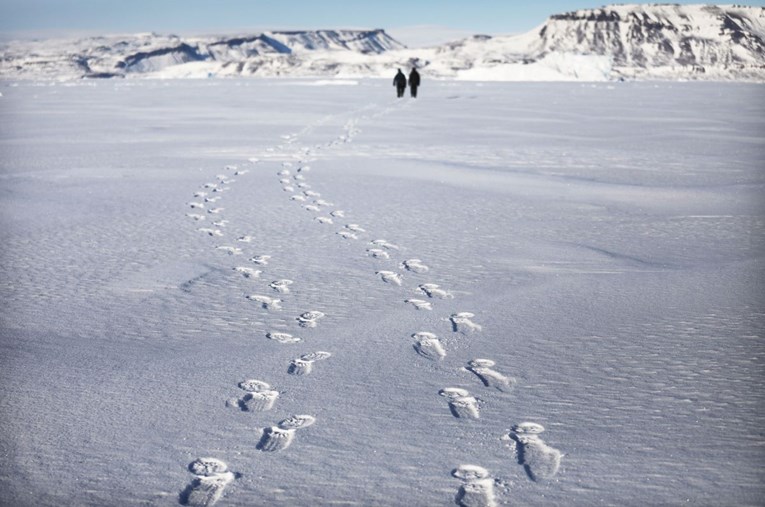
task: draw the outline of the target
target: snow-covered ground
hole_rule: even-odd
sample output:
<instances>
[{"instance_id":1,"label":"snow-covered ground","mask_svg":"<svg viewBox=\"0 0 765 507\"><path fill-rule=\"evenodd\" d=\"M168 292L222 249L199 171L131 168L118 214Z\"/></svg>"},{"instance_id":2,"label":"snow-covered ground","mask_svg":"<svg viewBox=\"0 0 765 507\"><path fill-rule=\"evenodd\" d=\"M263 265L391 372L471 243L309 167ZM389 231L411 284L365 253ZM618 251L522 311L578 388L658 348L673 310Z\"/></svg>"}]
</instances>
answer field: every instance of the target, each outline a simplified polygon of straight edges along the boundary
<instances>
[{"instance_id":1,"label":"snow-covered ground","mask_svg":"<svg viewBox=\"0 0 765 507\"><path fill-rule=\"evenodd\" d=\"M0 504L19 506L88 505L297 505L422 506L445 505L757 505L765 498L763 309L765 106L761 85L683 83L527 84L426 81L418 99L396 100L388 79L332 82L257 80L145 81L0 84L0 383Z\"/></svg>"}]
</instances>

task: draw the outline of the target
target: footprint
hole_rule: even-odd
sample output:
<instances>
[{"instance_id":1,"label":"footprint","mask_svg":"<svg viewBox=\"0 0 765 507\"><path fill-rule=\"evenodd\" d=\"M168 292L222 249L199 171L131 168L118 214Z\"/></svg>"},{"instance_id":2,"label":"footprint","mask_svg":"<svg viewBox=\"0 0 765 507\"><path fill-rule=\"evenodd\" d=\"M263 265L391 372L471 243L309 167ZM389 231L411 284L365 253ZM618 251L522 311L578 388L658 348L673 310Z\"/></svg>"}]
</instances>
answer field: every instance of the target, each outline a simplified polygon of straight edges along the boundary
<instances>
[{"instance_id":1,"label":"footprint","mask_svg":"<svg viewBox=\"0 0 765 507\"><path fill-rule=\"evenodd\" d=\"M452 471L452 476L461 480L463 483L460 488L455 499L456 503L463 507L496 507L497 503L494 491L494 481L487 470L482 467L474 465L462 465Z\"/></svg>"},{"instance_id":2,"label":"footprint","mask_svg":"<svg viewBox=\"0 0 765 507\"><path fill-rule=\"evenodd\" d=\"M187 213L186 216L191 218L195 220L196 221L201 221L206 220L206 217L203 215L198 214L194 213Z\"/></svg>"},{"instance_id":3,"label":"footprint","mask_svg":"<svg viewBox=\"0 0 765 507\"><path fill-rule=\"evenodd\" d=\"M379 275L384 282L393 284L401 286L403 279L401 275L397 273L390 271L377 271L376 274Z\"/></svg>"},{"instance_id":4,"label":"footprint","mask_svg":"<svg viewBox=\"0 0 765 507\"><path fill-rule=\"evenodd\" d=\"M245 235L238 238L237 237L237 241L247 243L251 243L254 239L253 237L248 235Z\"/></svg>"},{"instance_id":5,"label":"footprint","mask_svg":"<svg viewBox=\"0 0 765 507\"><path fill-rule=\"evenodd\" d=\"M209 209L208 208L207 213L212 214L219 214L224 211L224 208L220 207L216 207L218 208Z\"/></svg>"},{"instance_id":6,"label":"footprint","mask_svg":"<svg viewBox=\"0 0 765 507\"><path fill-rule=\"evenodd\" d=\"M342 210L335 210L331 212L330 215L337 218L344 218L345 216L345 212Z\"/></svg>"},{"instance_id":7,"label":"footprint","mask_svg":"<svg viewBox=\"0 0 765 507\"><path fill-rule=\"evenodd\" d=\"M417 299L408 299L403 302L411 304L415 307L416 310L432 310L432 305L428 302L423 300Z\"/></svg>"},{"instance_id":8,"label":"footprint","mask_svg":"<svg viewBox=\"0 0 765 507\"><path fill-rule=\"evenodd\" d=\"M476 324L471 320L475 315L469 312L460 312L452 315L450 318L454 332L460 332L467 335L475 332L479 332L483 329L480 325Z\"/></svg>"},{"instance_id":9,"label":"footprint","mask_svg":"<svg viewBox=\"0 0 765 507\"><path fill-rule=\"evenodd\" d=\"M307 361L300 358L294 358L290 363L288 367L288 374L298 376L302 376L307 375L311 373L313 368L313 361Z\"/></svg>"},{"instance_id":10,"label":"footprint","mask_svg":"<svg viewBox=\"0 0 765 507\"><path fill-rule=\"evenodd\" d=\"M242 274L246 278L250 278L254 279L259 277L262 271L247 267L238 266L232 269Z\"/></svg>"},{"instance_id":11,"label":"footprint","mask_svg":"<svg viewBox=\"0 0 765 507\"><path fill-rule=\"evenodd\" d=\"M311 170L311 166L307 165L303 166L302 166L297 169L298 172L308 172Z\"/></svg>"},{"instance_id":12,"label":"footprint","mask_svg":"<svg viewBox=\"0 0 765 507\"><path fill-rule=\"evenodd\" d=\"M439 288L439 285L430 283L426 284L418 285L418 290L426 295L431 298L450 299L454 297L452 294L445 290Z\"/></svg>"},{"instance_id":13,"label":"footprint","mask_svg":"<svg viewBox=\"0 0 765 507\"><path fill-rule=\"evenodd\" d=\"M210 189L214 189L218 187L218 184L214 183L205 183L203 186L203 188Z\"/></svg>"},{"instance_id":14,"label":"footprint","mask_svg":"<svg viewBox=\"0 0 765 507\"><path fill-rule=\"evenodd\" d=\"M297 181L301 181L305 180L305 177L301 174L297 174L293 176L293 179Z\"/></svg>"},{"instance_id":15,"label":"footprint","mask_svg":"<svg viewBox=\"0 0 765 507\"><path fill-rule=\"evenodd\" d=\"M267 265L272 256L268 255L260 255L251 258L250 261L256 264L261 265Z\"/></svg>"},{"instance_id":16,"label":"footprint","mask_svg":"<svg viewBox=\"0 0 765 507\"><path fill-rule=\"evenodd\" d=\"M276 291L280 293L290 293L290 288L288 287L294 283L292 280L282 279L271 282L269 286Z\"/></svg>"},{"instance_id":17,"label":"footprint","mask_svg":"<svg viewBox=\"0 0 765 507\"><path fill-rule=\"evenodd\" d=\"M265 335L268 339L276 341L280 343L287 344L297 343L303 340L288 333L278 332L270 332Z\"/></svg>"},{"instance_id":18,"label":"footprint","mask_svg":"<svg viewBox=\"0 0 765 507\"><path fill-rule=\"evenodd\" d=\"M322 199L318 199L314 201L314 204L321 207L329 207L334 206L334 204L330 202L326 201Z\"/></svg>"},{"instance_id":19,"label":"footprint","mask_svg":"<svg viewBox=\"0 0 765 507\"><path fill-rule=\"evenodd\" d=\"M258 412L271 410L279 396L278 391L272 390L247 394L240 400L240 406L243 411Z\"/></svg>"},{"instance_id":20,"label":"footprint","mask_svg":"<svg viewBox=\"0 0 765 507\"><path fill-rule=\"evenodd\" d=\"M229 222L229 220L221 220L213 222L213 225L217 227L226 227L226 226Z\"/></svg>"},{"instance_id":21,"label":"footprint","mask_svg":"<svg viewBox=\"0 0 765 507\"><path fill-rule=\"evenodd\" d=\"M325 314L319 311L308 311L300 315L297 319L300 326L306 328L315 328L317 325L319 320L323 318Z\"/></svg>"},{"instance_id":22,"label":"footprint","mask_svg":"<svg viewBox=\"0 0 765 507\"><path fill-rule=\"evenodd\" d=\"M449 407L452 414L455 418L474 419L479 419L480 416L478 406L478 401L475 397L471 396L467 390L459 388L445 388L439 391L439 395L448 399Z\"/></svg>"},{"instance_id":23,"label":"footprint","mask_svg":"<svg viewBox=\"0 0 765 507\"><path fill-rule=\"evenodd\" d=\"M321 224L333 224L333 220L329 217L319 216L313 219Z\"/></svg>"},{"instance_id":24,"label":"footprint","mask_svg":"<svg viewBox=\"0 0 765 507\"><path fill-rule=\"evenodd\" d=\"M275 426L269 427L264 430L260 440L256 447L259 450L265 452L275 452L283 450L289 447L294 439L296 431L314 424L315 418L309 415L295 415L281 421Z\"/></svg>"},{"instance_id":25,"label":"footprint","mask_svg":"<svg viewBox=\"0 0 765 507\"><path fill-rule=\"evenodd\" d=\"M191 483L180 495L180 504L196 507L209 507L214 505L221 497L227 485L233 481L236 475L229 471L227 465L223 462L214 458L198 458L188 466L189 471L196 476Z\"/></svg>"},{"instance_id":26,"label":"footprint","mask_svg":"<svg viewBox=\"0 0 765 507\"><path fill-rule=\"evenodd\" d=\"M249 379L239 383L238 386L241 389L248 392L260 392L272 389L271 388L270 384L266 383L266 382L254 379Z\"/></svg>"},{"instance_id":27,"label":"footprint","mask_svg":"<svg viewBox=\"0 0 765 507\"><path fill-rule=\"evenodd\" d=\"M384 248L390 250L399 250L398 246L387 241L383 239L377 239L379 240L374 240L370 242L370 244Z\"/></svg>"},{"instance_id":28,"label":"footprint","mask_svg":"<svg viewBox=\"0 0 765 507\"><path fill-rule=\"evenodd\" d=\"M304 195L310 197L317 198L321 196L321 194L317 192L310 190L308 190L303 192Z\"/></svg>"},{"instance_id":29,"label":"footprint","mask_svg":"<svg viewBox=\"0 0 765 507\"><path fill-rule=\"evenodd\" d=\"M201 198L207 196L207 192L202 191L198 191L193 194L193 196L196 198Z\"/></svg>"},{"instance_id":30,"label":"footprint","mask_svg":"<svg viewBox=\"0 0 765 507\"><path fill-rule=\"evenodd\" d=\"M238 170L234 172L234 175L237 176L244 175L248 173L250 171L246 169L242 170Z\"/></svg>"},{"instance_id":31,"label":"footprint","mask_svg":"<svg viewBox=\"0 0 765 507\"><path fill-rule=\"evenodd\" d=\"M330 352L318 351L302 355L298 358L292 360L288 368L288 373L292 375L301 376L307 375L311 373L313 368L313 363L316 361L324 360L332 356Z\"/></svg>"},{"instance_id":32,"label":"footprint","mask_svg":"<svg viewBox=\"0 0 765 507\"><path fill-rule=\"evenodd\" d=\"M290 175L290 171L287 169L283 169L278 172L277 173L278 176L288 176Z\"/></svg>"},{"instance_id":33,"label":"footprint","mask_svg":"<svg viewBox=\"0 0 765 507\"><path fill-rule=\"evenodd\" d=\"M371 248L373 249L367 249L367 252L370 257L381 259L389 259L390 257L388 253L386 251L379 249Z\"/></svg>"},{"instance_id":34,"label":"footprint","mask_svg":"<svg viewBox=\"0 0 765 507\"><path fill-rule=\"evenodd\" d=\"M286 192L294 192L295 190L296 189L292 186L290 185L286 185L283 187L283 191Z\"/></svg>"},{"instance_id":35,"label":"footprint","mask_svg":"<svg viewBox=\"0 0 765 507\"><path fill-rule=\"evenodd\" d=\"M353 232L363 233L367 231L361 227L357 224L347 224L346 223L345 228Z\"/></svg>"},{"instance_id":36,"label":"footprint","mask_svg":"<svg viewBox=\"0 0 765 507\"><path fill-rule=\"evenodd\" d=\"M219 229L203 228L199 228L198 231L208 234L209 236L216 237L222 237L223 235L222 231L218 230Z\"/></svg>"},{"instance_id":37,"label":"footprint","mask_svg":"<svg viewBox=\"0 0 765 507\"><path fill-rule=\"evenodd\" d=\"M243 251L239 248L231 246L223 245L219 246L217 246L216 249L224 252L228 254L229 255L241 255Z\"/></svg>"},{"instance_id":38,"label":"footprint","mask_svg":"<svg viewBox=\"0 0 765 507\"><path fill-rule=\"evenodd\" d=\"M493 387L503 392L508 392L512 391L516 384L516 379L506 376L491 368L496 364L493 360L485 359L474 359L469 361L466 370L470 371L476 375L483 383L486 387Z\"/></svg>"},{"instance_id":39,"label":"footprint","mask_svg":"<svg viewBox=\"0 0 765 507\"><path fill-rule=\"evenodd\" d=\"M217 197L206 197L205 200L206 203L212 203L216 202L222 198L219 196Z\"/></svg>"},{"instance_id":40,"label":"footprint","mask_svg":"<svg viewBox=\"0 0 765 507\"><path fill-rule=\"evenodd\" d=\"M235 398L227 401L226 405L233 408L237 408L242 411L258 412L271 410L279 396L279 392L271 389L270 385L262 381L252 379L239 382L239 387L248 392L245 396L239 399Z\"/></svg>"},{"instance_id":41,"label":"footprint","mask_svg":"<svg viewBox=\"0 0 765 507\"><path fill-rule=\"evenodd\" d=\"M278 181L283 185L288 185L293 181L288 178L283 178Z\"/></svg>"},{"instance_id":42,"label":"footprint","mask_svg":"<svg viewBox=\"0 0 765 507\"><path fill-rule=\"evenodd\" d=\"M320 211L320 208L317 206L310 204L302 206L304 209L311 212L316 212Z\"/></svg>"},{"instance_id":43,"label":"footprint","mask_svg":"<svg viewBox=\"0 0 765 507\"><path fill-rule=\"evenodd\" d=\"M322 351L317 351L301 355L301 359L314 361L321 360L325 360L329 358L332 354L328 352Z\"/></svg>"},{"instance_id":44,"label":"footprint","mask_svg":"<svg viewBox=\"0 0 765 507\"><path fill-rule=\"evenodd\" d=\"M299 182L296 186L299 188L303 189L306 188L311 188L311 186L307 183L303 182ZM294 191L294 189L293 187L289 187L290 189L290 191Z\"/></svg>"},{"instance_id":45,"label":"footprint","mask_svg":"<svg viewBox=\"0 0 765 507\"><path fill-rule=\"evenodd\" d=\"M345 230L342 230L336 233L336 234L340 235L342 238L352 240L358 240L358 236L355 234L349 231Z\"/></svg>"},{"instance_id":46,"label":"footprint","mask_svg":"<svg viewBox=\"0 0 765 507\"><path fill-rule=\"evenodd\" d=\"M188 203L189 207L193 209L203 209L205 208L205 204L201 202L192 202Z\"/></svg>"},{"instance_id":47,"label":"footprint","mask_svg":"<svg viewBox=\"0 0 765 507\"><path fill-rule=\"evenodd\" d=\"M281 299L272 298L267 296L253 294L245 297L248 299L254 301L260 304L264 309L269 310L281 310Z\"/></svg>"},{"instance_id":48,"label":"footprint","mask_svg":"<svg viewBox=\"0 0 765 507\"><path fill-rule=\"evenodd\" d=\"M415 340L417 340L414 346L415 351L420 355L428 359L435 361L439 361L445 359L446 353L440 341L435 334L427 332L420 332L412 335Z\"/></svg>"},{"instance_id":49,"label":"footprint","mask_svg":"<svg viewBox=\"0 0 765 507\"><path fill-rule=\"evenodd\" d=\"M513 441L511 448L515 451L518 463L524 466L526 472L530 479L536 482L542 482L555 476L558 472L563 454L558 450L546 444L538 435L544 431L544 427L536 423L527 422L516 425L512 428L511 432L505 439Z\"/></svg>"},{"instance_id":50,"label":"footprint","mask_svg":"<svg viewBox=\"0 0 765 507\"><path fill-rule=\"evenodd\" d=\"M291 200L296 201L303 202L307 200L307 198L306 197L302 195L296 194L297 195L292 195L290 198Z\"/></svg>"},{"instance_id":51,"label":"footprint","mask_svg":"<svg viewBox=\"0 0 765 507\"><path fill-rule=\"evenodd\" d=\"M401 268L412 272L419 273L424 273L429 271L429 267L422 263L421 259L409 259L401 262Z\"/></svg>"}]
</instances>

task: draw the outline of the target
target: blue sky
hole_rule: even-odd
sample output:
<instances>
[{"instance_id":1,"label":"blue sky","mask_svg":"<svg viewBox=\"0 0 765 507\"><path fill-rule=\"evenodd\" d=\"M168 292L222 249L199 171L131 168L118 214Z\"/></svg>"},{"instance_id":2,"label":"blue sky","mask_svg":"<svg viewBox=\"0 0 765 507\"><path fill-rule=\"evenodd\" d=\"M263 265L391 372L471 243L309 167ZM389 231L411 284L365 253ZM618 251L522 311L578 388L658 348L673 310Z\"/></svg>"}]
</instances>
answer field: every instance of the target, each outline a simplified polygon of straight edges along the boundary
<instances>
[{"instance_id":1,"label":"blue sky","mask_svg":"<svg viewBox=\"0 0 765 507\"><path fill-rule=\"evenodd\" d=\"M403 42L412 45L428 42L442 42L473 34L507 34L527 31L541 23L551 14L584 8L599 7L608 2L588 0L545 0L531 1L499 0L384 0L362 1L340 0L0 0L0 32L5 36L30 36L148 32L187 34L233 33L274 29L359 28L384 28ZM746 2L750 5L765 6L765 0ZM700 2L676 0L672 3L698 3Z\"/></svg>"}]
</instances>

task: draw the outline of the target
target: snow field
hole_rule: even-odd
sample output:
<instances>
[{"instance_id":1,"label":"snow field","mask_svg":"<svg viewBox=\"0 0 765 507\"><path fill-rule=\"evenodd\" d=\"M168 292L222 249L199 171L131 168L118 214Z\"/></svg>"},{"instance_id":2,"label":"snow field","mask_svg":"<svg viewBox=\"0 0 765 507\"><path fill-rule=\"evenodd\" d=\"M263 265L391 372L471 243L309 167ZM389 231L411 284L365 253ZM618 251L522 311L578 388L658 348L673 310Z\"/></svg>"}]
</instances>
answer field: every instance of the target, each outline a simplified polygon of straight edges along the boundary
<instances>
[{"instance_id":1,"label":"snow field","mask_svg":"<svg viewBox=\"0 0 765 507\"><path fill-rule=\"evenodd\" d=\"M752 100L758 87L678 85L606 87L439 84L418 101L389 99L392 90L373 81L354 87L290 87L279 82L97 84L92 87L8 88L3 135L4 300L3 447L11 458L0 474L7 501L22 505L129 503L209 505L324 505L336 502L382 505L461 505L630 503L680 503L689 498L750 503L762 493L758 464L762 307L754 273L762 273L762 167L762 104ZM701 98L710 104L703 114L695 109Z\"/></svg>"}]
</instances>

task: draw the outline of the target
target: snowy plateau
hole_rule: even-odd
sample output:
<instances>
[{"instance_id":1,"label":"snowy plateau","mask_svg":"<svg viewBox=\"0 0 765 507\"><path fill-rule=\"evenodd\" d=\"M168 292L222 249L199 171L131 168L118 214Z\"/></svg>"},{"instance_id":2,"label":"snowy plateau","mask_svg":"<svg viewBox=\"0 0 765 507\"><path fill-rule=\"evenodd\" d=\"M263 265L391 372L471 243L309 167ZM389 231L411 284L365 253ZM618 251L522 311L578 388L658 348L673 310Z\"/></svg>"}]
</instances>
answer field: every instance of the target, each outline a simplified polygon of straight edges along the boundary
<instances>
[{"instance_id":1,"label":"snowy plateau","mask_svg":"<svg viewBox=\"0 0 765 507\"><path fill-rule=\"evenodd\" d=\"M349 81L278 79L20 81L0 83L0 386L0 504L16 507L134 505L254 506L759 505L765 497L763 296L765 111L760 83L491 83L425 80L419 98L395 99L389 79Z\"/></svg>"},{"instance_id":2,"label":"snowy plateau","mask_svg":"<svg viewBox=\"0 0 765 507\"><path fill-rule=\"evenodd\" d=\"M649 79L676 80L736 80L765 81L765 7L694 5L616 5L553 15L546 22L524 35L491 37L479 35L453 43L422 49L409 49L381 30L359 30L278 31L234 36L186 37L151 34L95 37L71 40L14 41L0 45L0 76L7 79L65 79L123 77L189 78L236 76L334 77L339 78L388 77L394 68L417 66L427 77L473 80L527 81Z\"/></svg>"}]
</instances>

